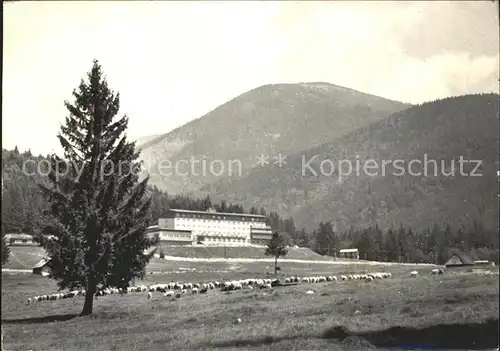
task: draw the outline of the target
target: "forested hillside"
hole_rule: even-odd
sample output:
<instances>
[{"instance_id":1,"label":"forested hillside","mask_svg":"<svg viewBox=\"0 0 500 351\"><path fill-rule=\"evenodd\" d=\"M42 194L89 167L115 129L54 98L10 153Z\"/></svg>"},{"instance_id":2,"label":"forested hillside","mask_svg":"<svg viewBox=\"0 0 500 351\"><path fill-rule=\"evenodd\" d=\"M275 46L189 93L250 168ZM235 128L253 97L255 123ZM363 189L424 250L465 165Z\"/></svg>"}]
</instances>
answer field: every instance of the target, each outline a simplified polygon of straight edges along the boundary
<instances>
[{"instance_id":1,"label":"forested hillside","mask_svg":"<svg viewBox=\"0 0 500 351\"><path fill-rule=\"evenodd\" d=\"M427 229L434 224L470 227L476 220L491 230L498 228L499 213L497 171L500 167L498 161L499 139L499 97L496 93L455 97L427 103L396 113L383 120L361 128L345 136L298 154L287 157L285 166L272 165L252 170L248 176L221 180L204 189L215 199L223 198L248 206L258 203L283 215L292 216L297 224L311 230L321 222L331 221L337 230L345 230L351 226L364 227L379 225L382 229L397 228L401 225L410 227L415 231ZM403 173L395 167L397 159L404 168ZM465 160L462 175L459 164L460 157ZM349 162L343 165L343 175L339 171L339 161ZM363 170L364 164L372 166L367 173ZM352 165L352 172L348 172L348 164ZM425 159L431 162L426 166Z\"/></svg>"},{"instance_id":2,"label":"forested hillside","mask_svg":"<svg viewBox=\"0 0 500 351\"><path fill-rule=\"evenodd\" d=\"M254 207L246 211L242 206L224 201L213 203L209 196L199 199L186 196L171 196L153 186L150 190L152 198L152 209L151 224L155 224L157 219L165 215L169 208L175 208L195 210L206 210L213 206L218 212L249 213L267 215L271 226L274 230L287 233L290 245L298 245L302 247L309 247L321 254L334 256L340 248L359 247L361 259L400 262L432 262L443 263L453 250L460 249L477 259L498 260L498 231L485 228L479 221L470 226L454 223L435 225L431 222L426 230L414 231L405 226L383 230L376 226L354 226L343 231L334 230L334 221L319 222L312 231L306 231L295 226L293 218L282 218L274 210ZM48 207L41 197L36 183L45 181L44 156L34 156L30 151L20 152L16 150L2 150L2 162L4 191L2 201L2 233L19 233L38 234L44 224L44 212Z\"/></svg>"},{"instance_id":3,"label":"forested hillside","mask_svg":"<svg viewBox=\"0 0 500 351\"><path fill-rule=\"evenodd\" d=\"M2 150L2 172L3 180L2 215L2 224L5 233L19 233L36 234L42 229L44 221L44 212L48 210L46 202L42 197L37 184L45 182L47 170L46 157L41 155L35 156L30 151L20 152L16 149L12 150ZM212 203L210 197L196 198L180 195L171 196L166 192L160 190L155 186L151 186L149 190L152 198L151 215L150 225L156 224L158 218L164 217L170 208L206 211L212 207L219 212L263 214L268 216L270 225L275 229L289 232L293 235L294 227L292 218L284 219L274 212L268 212L263 208L252 207L246 211L241 205L229 203L223 200L218 203Z\"/></svg>"}]
</instances>

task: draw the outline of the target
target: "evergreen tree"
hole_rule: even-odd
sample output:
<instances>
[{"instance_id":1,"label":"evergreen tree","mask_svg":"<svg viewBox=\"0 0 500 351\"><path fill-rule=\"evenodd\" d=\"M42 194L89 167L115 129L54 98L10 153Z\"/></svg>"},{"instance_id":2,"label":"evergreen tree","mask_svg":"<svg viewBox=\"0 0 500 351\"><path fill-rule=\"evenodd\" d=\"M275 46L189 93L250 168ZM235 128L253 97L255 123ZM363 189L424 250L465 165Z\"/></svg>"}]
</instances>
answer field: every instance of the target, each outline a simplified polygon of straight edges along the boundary
<instances>
[{"instance_id":1,"label":"evergreen tree","mask_svg":"<svg viewBox=\"0 0 500 351\"><path fill-rule=\"evenodd\" d=\"M319 227L318 229L314 231L314 235L315 241L314 239L315 251L320 254L324 255L328 254L329 243L329 239L327 231L324 222L320 222Z\"/></svg>"},{"instance_id":2,"label":"evergreen tree","mask_svg":"<svg viewBox=\"0 0 500 351\"><path fill-rule=\"evenodd\" d=\"M222 200L220 203L219 207L218 205L218 212L227 212L228 210L227 204L225 200Z\"/></svg>"},{"instance_id":3,"label":"evergreen tree","mask_svg":"<svg viewBox=\"0 0 500 351\"><path fill-rule=\"evenodd\" d=\"M10 249L7 244L3 225L3 221L2 220L1 229L2 240L1 245L2 245L1 252L1 265L5 264L8 261L10 253ZM4 189L4 187L3 176L2 178L2 189L1 194L3 200Z\"/></svg>"},{"instance_id":4,"label":"evergreen tree","mask_svg":"<svg viewBox=\"0 0 500 351\"><path fill-rule=\"evenodd\" d=\"M274 232L269 244L268 245L265 252L265 255L275 257L275 269L274 274L277 275L277 261L279 257L285 257L288 253L285 235L280 233L276 231Z\"/></svg>"},{"instance_id":5,"label":"evergreen tree","mask_svg":"<svg viewBox=\"0 0 500 351\"><path fill-rule=\"evenodd\" d=\"M333 229L331 222L327 222L325 223L321 222L318 231L316 231L316 236L315 245L316 249L315 251L323 255L332 255L336 252L339 247L339 241Z\"/></svg>"},{"instance_id":6,"label":"evergreen tree","mask_svg":"<svg viewBox=\"0 0 500 351\"><path fill-rule=\"evenodd\" d=\"M2 241L1 243L2 247L1 254L1 264L2 266L8 261L10 254L10 249L6 241L4 229L2 223L1 228Z\"/></svg>"},{"instance_id":7,"label":"evergreen tree","mask_svg":"<svg viewBox=\"0 0 500 351\"><path fill-rule=\"evenodd\" d=\"M384 239L384 234L382 230L380 229L378 225L374 225L376 226L372 229L373 233L374 245L373 254L376 260L381 261L387 261L385 246Z\"/></svg>"},{"instance_id":8,"label":"evergreen tree","mask_svg":"<svg viewBox=\"0 0 500 351\"><path fill-rule=\"evenodd\" d=\"M398 251L399 262L407 262L407 255L409 246L409 242L406 229L403 225L401 225L398 231L397 238L398 236L398 241L399 253Z\"/></svg>"},{"instance_id":9,"label":"evergreen tree","mask_svg":"<svg viewBox=\"0 0 500 351\"><path fill-rule=\"evenodd\" d=\"M212 205L210 197L207 195L202 201L202 202L201 206L203 211L206 211L212 207Z\"/></svg>"},{"instance_id":10,"label":"evergreen tree","mask_svg":"<svg viewBox=\"0 0 500 351\"><path fill-rule=\"evenodd\" d=\"M298 241L295 243L300 247L309 247L310 242L310 238L308 234L306 233L304 229L301 229L298 233Z\"/></svg>"},{"instance_id":11,"label":"evergreen tree","mask_svg":"<svg viewBox=\"0 0 500 351\"><path fill-rule=\"evenodd\" d=\"M440 234L440 229L438 225L434 224L426 244L426 251L427 253L430 257L430 262L433 263L437 263L439 259L440 254L440 238L439 240Z\"/></svg>"},{"instance_id":12,"label":"evergreen tree","mask_svg":"<svg viewBox=\"0 0 500 351\"><path fill-rule=\"evenodd\" d=\"M114 120L119 110L119 95L111 92L102 74L100 65L95 60L91 71L87 74L88 82L82 80L78 89L73 92L75 103L64 102L69 113L58 137L64 152L65 160L53 154L50 158L49 186L39 185L51 205L50 220L43 232L51 237L40 236L40 244L49 254L50 277L56 280L60 290L84 288L86 292L82 315L92 314L95 293L100 289L108 287L126 288L132 279L143 278L146 265L151 256L144 252L154 244L154 240L146 236L151 200L146 194L148 177L139 182L138 174L141 169L134 143L128 142L125 133L128 123L127 116Z\"/></svg>"},{"instance_id":13,"label":"evergreen tree","mask_svg":"<svg viewBox=\"0 0 500 351\"><path fill-rule=\"evenodd\" d=\"M373 250L374 244L374 240L371 234L369 229L364 229L361 233L357 242L356 248L357 247L358 249L360 254L360 258L363 259L370 260L374 260L374 255Z\"/></svg>"},{"instance_id":14,"label":"evergreen tree","mask_svg":"<svg viewBox=\"0 0 500 351\"><path fill-rule=\"evenodd\" d=\"M386 256L388 261L393 262L397 262L399 258L399 252L400 252L398 239L396 234L392 228L390 228L387 232L385 240L385 250Z\"/></svg>"}]
</instances>

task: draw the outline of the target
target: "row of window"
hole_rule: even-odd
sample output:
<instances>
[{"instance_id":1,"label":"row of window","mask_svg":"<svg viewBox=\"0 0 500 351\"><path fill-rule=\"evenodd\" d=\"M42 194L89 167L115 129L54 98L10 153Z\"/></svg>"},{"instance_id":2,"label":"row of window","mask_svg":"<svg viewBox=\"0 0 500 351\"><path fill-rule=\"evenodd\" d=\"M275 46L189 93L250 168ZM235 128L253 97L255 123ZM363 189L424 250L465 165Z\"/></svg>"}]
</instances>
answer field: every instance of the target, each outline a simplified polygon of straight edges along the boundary
<instances>
[{"instance_id":1,"label":"row of window","mask_svg":"<svg viewBox=\"0 0 500 351\"><path fill-rule=\"evenodd\" d=\"M25 239L17 239L11 238L10 240L10 244L19 243L31 243L34 242L30 239L31 240Z\"/></svg>"},{"instance_id":2,"label":"row of window","mask_svg":"<svg viewBox=\"0 0 500 351\"><path fill-rule=\"evenodd\" d=\"M260 222L252 223L248 221L230 221L222 222L219 220L201 219L201 220L189 218L186 218L181 221L179 220L181 219L177 219L177 223L182 222L185 220L186 222L203 223L216 223L235 226L245 226L259 224L264 224L265 226L265 222Z\"/></svg>"},{"instance_id":3,"label":"row of window","mask_svg":"<svg viewBox=\"0 0 500 351\"><path fill-rule=\"evenodd\" d=\"M220 230L218 231L237 232L248 232L248 228L243 228L229 227L217 225L198 225L200 226L184 224L176 224L176 228L183 229L203 230L205 229L209 231Z\"/></svg>"},{"instance_id":4,"label":"row of window","mask_svg":"<svg viewBox=\"0 0 500 351\"><path fill-rule=\"evenodd\" d=\"M160 234L160 237L161 239L166 238L182 238L186 239L187 238L191 238L191 235L189 234L174 233L171 233L167 234Z\"/></svg>"},{"instance_id":5,"label":"row of window","mask_svg":"<svg viewBox=\"0 0 500 351\"><path fill-rule=\"evenodd\" d=\"M267 245L269 242L269 240L257 239L253 239L252 238L251 243L258 245Z\"/></svg>"},{"instance_id":6,"label":"row of window","mask_svg":"<svg viewBox=\"0 0 500 351\"><path fill-rule=\"evenodd\" d=\"M242 243L246 242L246 239L245 238L227 237L207 237L203 238L200 238L201 241L210 242L237 242Z\"/></svg>"},{"instance_id":7,"label":"row of window","mask_svg":"<svg viewBox=\"0 0 500 351\"><path fill-rule=\"evenodd\" d=\"M186 214L180 213L175 215L176 218L196 219L209 220L227 220L243 222L263 222L267 221L263 218L259 218L249 217L250 218L244 217L236 217L221 215L212 215L190 214Z\"/></svg>"},{"instance_id":8,"label":"row of window","mask_svg":"<svg viewBox=\"0 0 500 351\"><path fill-rule=\"evenodd\" d=\"M245 238L249 237L248 235L244 234L240 234L232 232L231 233L219 232L221 231L214 232L210 232L204 231L202 232L197 232L198 236L202 236L219 237L234 237Z\"/></svg>"}]
</instances>

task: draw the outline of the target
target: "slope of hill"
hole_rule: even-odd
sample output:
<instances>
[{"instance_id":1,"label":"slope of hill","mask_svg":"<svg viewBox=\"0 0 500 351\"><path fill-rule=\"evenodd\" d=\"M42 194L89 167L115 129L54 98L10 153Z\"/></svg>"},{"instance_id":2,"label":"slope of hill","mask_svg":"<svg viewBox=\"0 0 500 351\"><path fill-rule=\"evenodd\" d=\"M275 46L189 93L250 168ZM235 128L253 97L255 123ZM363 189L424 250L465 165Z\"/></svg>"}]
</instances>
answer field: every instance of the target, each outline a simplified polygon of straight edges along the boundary
<instances>
[{"instance_id":1,"label":"slope of hill","mask_svg":"<svg viewBox=\"0 0 500 351\"><path fill-rule=\"evenodd\" d=\"M196 258L237 258L260 259L269 259L270 257L265 255L265 247L231 247L189 246L183 246L181 247L164 247L163 251L165 255L177 257ZM308 248L290 247L287 254L286 259L307 260L332 260L332 258L327 256L323 256L315 252Z\"/></svg>"},{"instance_id":2,"label":"slope of hill","mask_svg":"<svg viewBox=\"0 0 500 351\"><path fill-rule=\"evenodd\" d=\"M364 226L376 223L385 228L402 224L417 228L428 227L435 223L458 223L470 224L475 218L491 228L498 227L498 188L497 179L499 140L499 96L495 94L484 94L449 98L416 106L394 114L387 118L300 154L288 157L283 167L272 165L251 171L247 177L236 179L223 179L203 190L211 192L214 199L222 198L248 205L257 205L289 215L293 215L297 225L304 225L307 229L315 228L319 222L331 220L339 230L351 225ZM483 176L461 176L458 160L461 156L466 160L480 160L481 164L476 172ZM339 160L349 160L354 170L350 175L339 175L338 168ZM438 160L437 175L433 164L429 164L427 176L417 175L424 170L424 158ZM369 168L368 173L379 173L372 176L363 171L363 163L372 158L379 169ZM382 175L382 161L399 160L398 166L407 169L403 175L394 163L385 165L385 176ZM463 165L463 174L470 174L476 167L476 163ZM445 176L442 172L451 172L453 159L455 163L454 176ZM408 172L410 160L420 160L421 164L415 163L411 165L412 175ZM330 175L330 161L337 168ZM360 171L356 175L356 161L359 161ZM346 173L348 166L345 162L342 170ZM323 174L319 167L323 160Z\"/></svg>"},{"instance_id":3,"label":"slope of hill","mask_svg":"<svg viewBox=\"0 0 500 351\"><path fill-rule=\"evenodd\" d=\"M206 115L168 133L138 146L143 150L141 156L150 175L150 183L171 193L194 190L217 179L218 170L222 171L219 176L229 175L228 164L229 160L240 161L242 173L254 166L258 155L263 154L273 157L279 153L291 154L319 145L391 114L409 107L408 105L374 96L326 83L305 83L301 84L280 84L263 86L245 93L222 105ZM179 160L189 161L192 157L197 161L206 160L207 172L203 172L204 165L199 163L192 168L179 162L179 174L169 175L170 170L159 171L159 166L169 164L173 167ZM220 164L214 164L216 175L208 168L211 161L222 162L222 170ZM240 172L237 164L233 163L233 174Z\"/></svg>"},{"instance_id":4,"label":"slope of hill","mask_svg":"<svg viewBox=\"0 0 500 351\"><path fill-rule=\"evenodd\" d=\"M132 140L136 142L136 145L143 145L159 137L161 135L155 134L157 135L151 135L138 137L136 138L132 138Z\"/></svg>"},{"instance_id":5,"label":"slope of hill","mask_svg":"<svg viewBox=\"0 0 500 351\"><path fill-rule=\"evenodd\" d=\"M235 258L258 259L269 259L270 257L265 255L265 248L259 247L210 247L188 246L182 247L163 247L163 251L165 255L184 258ZM48 257L44 249L37 246L10 246L11 253L8 261L1 267L9 269L26 269L30 270L42 259ZM286 259L318 261L329 261L333 259L327 256L323 256L315 252L308 248L302 248L290 247ZM153 259L156 263L159 260Z\"/></svg>"},{"instance_id":6,"label":"slope of hill","mask_svg":"<svg viewBox=\"0 0 500 351\"><path fill-rule=\"evenodd\" d=\"M47 257L47 255L44 249L38 246L10 246L10 251L9 260L1 268L14 269L31 269L38 263L43 259Z\"/></svg>"}]
</instances>

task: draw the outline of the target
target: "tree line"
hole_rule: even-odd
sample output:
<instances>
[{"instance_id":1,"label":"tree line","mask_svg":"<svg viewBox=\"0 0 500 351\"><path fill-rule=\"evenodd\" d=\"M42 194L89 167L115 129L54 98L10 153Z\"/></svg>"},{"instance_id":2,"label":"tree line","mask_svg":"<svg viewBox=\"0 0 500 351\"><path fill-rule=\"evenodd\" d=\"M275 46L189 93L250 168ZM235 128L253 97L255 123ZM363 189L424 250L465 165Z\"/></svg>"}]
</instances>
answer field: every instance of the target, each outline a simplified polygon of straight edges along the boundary
<instances>
[{"instance_id":1,"label":"tree line","mask_svg":"<svg viewBox=\"0 0 500 351\"><path fill-rule=\"evenodd\" d=\"M449 257L455 252L463 252L475 260L488 260L498 263L499 257L499 240L498 231L485 228L480 222L474 221L472 225L453 227L449 224L440 225L436 224L431 228L419 231L415 231L408 227L391 228L383 230L377 226L371 226L367 228L357 229L352 227L344 231L335 231L331 222L322 222L317 229L313 231L310 245L313 250L323 255L338 256L338 251L343 248L357 248L361 259L390 262L427 263L444 264Z\"/></svg>"},{"instance_id":2,"label":"tree line","mask_svg":"<svg viewBox=\"0 0 500 351\"><path fill-rule=\"evenodd\" d=\"M148 192L151 197L151 211L147 225L155 224L159 218L165 217L170 208L205 211L212 208L219 212L260 214L268 217L268 223L273 230L284 234L287 244L310 248L319 254L335 256L341 248L358 248L362 259L391 262L442 263L450 256L450 250L460 250L477 259L486 259L498 262L498 233L485 227L478 221L467 227L458 227L447 224L435 225L431 228L416 232L409 228L402 227L383 230L377 226L366 228L350 228L344 231L335 231L332 222L322 222L316 230L309 232L303 229L297 229L292 218L283 218L276 212L268 212L263 208L252 207L247 212L241 205L222 201L214 204L209 195L199 199L183 195L170 195L155 186L148 186ZM3 188L2 203L2 233L23 233L34 234L40 232L45 222L45 212L50 208L36 184L47 182L46 170L43 166L50 156L33 155L31 151L20 152L17 147L13 150L2 149ZM39 171L35 168L41 164Z\"/></svg>"},{"instance_id":3,"label":"tree line","mask_svg":"<svg viewBox=\"0 0 500 351\"><path fill-rule=\"evenodd\" d=\"M48 161L51 155L44 156L40 155L34 156L30 150L20 152L16 146L13 150L2 149L3 188L2 205L2 223L5 233L17 233L36 234L42 229L45 223L46 212L49 210L49 206L37 184L47 184ZM210 195L199 199L183 195L171 195L155 186L147 186L147 192L151 199L151 211L148 221L149 226L157 223L158 219L165 217L170 209L179 209L205 211L212 208L219 212L260 214L268 217L269 224L273 230L289 233L292 238L297 238L297 232L292 218L283 218L276 212L267 213L264 208L251 207L247 212L240 204L229 203L223 200L218 203L212 202Z\"/></svg>"}]
</instances>

